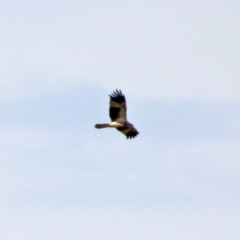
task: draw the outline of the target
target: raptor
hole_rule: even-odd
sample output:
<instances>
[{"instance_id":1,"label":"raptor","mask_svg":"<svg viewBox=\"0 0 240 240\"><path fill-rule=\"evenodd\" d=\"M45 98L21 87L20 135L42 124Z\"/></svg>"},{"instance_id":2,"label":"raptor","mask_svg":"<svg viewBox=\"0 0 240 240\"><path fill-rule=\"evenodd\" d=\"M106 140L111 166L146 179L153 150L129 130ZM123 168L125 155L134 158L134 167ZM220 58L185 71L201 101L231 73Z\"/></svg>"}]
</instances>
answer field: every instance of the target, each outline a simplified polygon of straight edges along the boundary
<instances>
[{"instance_id":1,"label":"raptor","mask_svg":"<svg viewBox=\"0 0 240 240\"><path fill-rule=\"evenodd\" d=\"M122 93L121 90L116 90L110 95L110 101L109 114L111 121L110 123L106 123L98 124L95 125L95 128L99 129L104 128L115 128L126 136L127 139L135 138L139 133L133 124L129 123L127 119L127 106L125 97Z\"/></svg>"}]
</instances>

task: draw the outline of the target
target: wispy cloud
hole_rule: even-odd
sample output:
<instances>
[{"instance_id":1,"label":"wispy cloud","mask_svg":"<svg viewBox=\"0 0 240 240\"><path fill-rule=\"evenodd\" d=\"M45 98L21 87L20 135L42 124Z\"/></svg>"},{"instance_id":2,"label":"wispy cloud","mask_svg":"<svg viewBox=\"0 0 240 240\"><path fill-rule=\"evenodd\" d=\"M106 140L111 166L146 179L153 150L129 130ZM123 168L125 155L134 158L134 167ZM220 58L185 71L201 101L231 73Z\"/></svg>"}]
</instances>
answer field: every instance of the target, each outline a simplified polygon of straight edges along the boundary
<instances>
[{"instance_id":1,"label":"wispy cloud","mask_svg":"<svg viewBox=\"0 0 240 240\"><path fill-rule=\"evenodd\" d=\"M183 239L239 239L239 211L240 186L239 158L240 154L239 75L239 39L239 5L235 2L203 2L175 1L164 2L154 1L102 2L96 1L86 2L70 1L31 2L1 1L0 6L0 46L0 180L0 202L1 220L0 239ZM128 119L140 130L140 136L130 141L115 129L95 130L94 123L109 121L108 113L109 95L115 88L121 88L126 96L128 105Z\"/></svg>"},{"instance_id":2,"label":"wispy cloud","mask_svg":"<svg viewBox=\"0 0 240 240\"><path fill-rule=\"evenodd\" d=\"M117 3L100 4L96 2L86 4L82 4L72 1L68 4L41 3L36 0L36 5L26 6L17 5L13 7L9 2L2 5L1 18L5 24L0 28L2 49L0 62L2 67L0 83L1 89L1 98L11 99L37 95L47 92L61 91L67 86L80 86L84 84L93 84L109 91L117 86L127 89L133 95L150 99L157 99L167 101L177 101L185 99L198 99L206 101L228 101L239 102L239 50L238 6L234 6L230 3L185 3L157 3L151 0L147 5L143 0L136 4L132 2L127 4Z\"/></svg>"}]
</instances>

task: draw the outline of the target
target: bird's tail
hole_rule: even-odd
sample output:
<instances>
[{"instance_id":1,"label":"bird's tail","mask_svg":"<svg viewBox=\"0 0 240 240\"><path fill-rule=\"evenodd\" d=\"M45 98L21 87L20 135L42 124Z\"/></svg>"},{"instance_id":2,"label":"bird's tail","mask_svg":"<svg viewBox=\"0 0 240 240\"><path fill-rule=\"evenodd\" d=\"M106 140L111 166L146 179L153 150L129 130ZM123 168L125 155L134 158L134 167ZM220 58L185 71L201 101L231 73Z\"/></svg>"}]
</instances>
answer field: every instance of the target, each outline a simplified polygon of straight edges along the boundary
<instances>
[{"instance_id":1,"label":"bird's tail","mask_svg":"<svg viewBox=\"0 0 240 240\"><path fill-rule=\"evenodd\" d=\"M98 129L105 128L109 127L109 124L107 123L103 123L105 124L96 124L95 127L96 128Z\"/></svg>"}]
</instances>

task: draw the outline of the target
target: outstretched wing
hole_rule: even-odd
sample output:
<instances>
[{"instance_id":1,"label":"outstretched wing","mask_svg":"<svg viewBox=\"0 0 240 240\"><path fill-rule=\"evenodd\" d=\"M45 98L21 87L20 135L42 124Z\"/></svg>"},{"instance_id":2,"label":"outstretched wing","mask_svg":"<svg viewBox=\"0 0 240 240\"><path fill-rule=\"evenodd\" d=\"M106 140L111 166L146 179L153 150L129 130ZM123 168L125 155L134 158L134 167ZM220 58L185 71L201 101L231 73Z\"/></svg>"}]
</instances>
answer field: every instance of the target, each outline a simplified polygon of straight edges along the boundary
<instances>
[{"instance_id":1,"label":"outstretched wing","mask_svg":"<svg viewBox=\"0 0 240 240\"><path fill-rule=\"evenodd\" d=\"M125 96L122 94L121 90L117 90L117 89L110 95L110 105L109 114L112 121L114 121L119 118L124 118L122 119L127 120L127 113L126 115L127 109Z\"/></svg>"},{"instance_id":2,"label":"outstretched wing","mask_svg":"<svg viewBox=\"0 0 240 240\"><path fill-rule=\"evenodd\" d=\"M127 138L128 139L135 138L139 133L135 128L125 127L118 127L120 128L115 128L124 134Z\"/></svg>"}]
</instances>

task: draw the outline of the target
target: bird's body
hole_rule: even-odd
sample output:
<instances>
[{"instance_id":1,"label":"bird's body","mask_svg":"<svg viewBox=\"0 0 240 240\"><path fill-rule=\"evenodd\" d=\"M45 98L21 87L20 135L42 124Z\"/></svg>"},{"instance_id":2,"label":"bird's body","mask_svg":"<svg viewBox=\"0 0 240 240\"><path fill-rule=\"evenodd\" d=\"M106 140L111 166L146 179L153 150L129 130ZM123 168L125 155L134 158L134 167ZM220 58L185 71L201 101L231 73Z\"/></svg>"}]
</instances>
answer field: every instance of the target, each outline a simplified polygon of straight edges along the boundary
<instances>
[{"instance_id":1,"label":"bird's body","mask_svg":"<svg viewBox=\"0 0 240 240\"><path fill-rule=\"evenodd\" d=\"M115 128L124 134L128 138L132 138L136 137L139 133L130 122L127 121L127 109L125 96L122 94L121 90L117 90L111 95L110 96L110 103L109 114L112 121L110 123L96 124L95 127L99 129L108 127Z\"/></svg>"}]
</instances>

